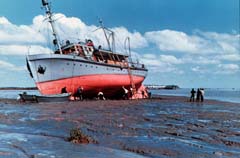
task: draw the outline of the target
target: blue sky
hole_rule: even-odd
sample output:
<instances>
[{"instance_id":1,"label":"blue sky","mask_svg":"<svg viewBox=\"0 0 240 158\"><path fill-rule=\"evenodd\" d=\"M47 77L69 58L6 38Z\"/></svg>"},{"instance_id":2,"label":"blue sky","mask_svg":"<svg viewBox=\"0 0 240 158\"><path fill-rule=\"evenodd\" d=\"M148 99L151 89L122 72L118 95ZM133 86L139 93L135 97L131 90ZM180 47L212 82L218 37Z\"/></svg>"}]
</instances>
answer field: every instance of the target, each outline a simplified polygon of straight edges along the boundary
<instances>
[{"instance_id":1,"label":"blue sky","mask_svg":"<svg viewBox=\"0 0 240 158\"><path fill-rule=\"evenodd\" d=\"M149 67L149 74L145 82L148 84L177 84L182 87L236 87L240 88L240 64L239 17L239 0L187 0L183 1L175 0L123 0L119 1L105 0L92 0L91 2L87 0L51 0L54 12L60 17L58 23L60 25L59 32L62 39L69 38L77 34L84 40L84 36L91 37L97 41L101 35L90 35L92 29L97 26L98 17L101 17L106 25L118 33L120 42L124 39L123 35L127 35L131 37L134 54ZM41 0L1 0L0 5L0 65L2 71L0 73L1 80L0 87L7 86L33 86L34 84L24 68L25 64L25 56L28 46L31 46L32 52L49 51L47 41L48 36L42 31L47 24L43 22L43 18L44 12L41 8Z\"/></svg>"}]
</instances>

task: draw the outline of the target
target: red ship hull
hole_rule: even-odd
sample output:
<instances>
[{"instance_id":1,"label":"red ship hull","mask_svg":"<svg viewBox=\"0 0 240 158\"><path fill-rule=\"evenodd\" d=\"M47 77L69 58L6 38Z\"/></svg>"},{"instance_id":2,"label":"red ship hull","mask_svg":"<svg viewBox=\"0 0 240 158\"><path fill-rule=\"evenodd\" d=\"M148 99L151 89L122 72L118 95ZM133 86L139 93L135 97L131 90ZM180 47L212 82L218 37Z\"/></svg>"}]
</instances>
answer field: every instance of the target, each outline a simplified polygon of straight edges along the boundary
<instances>
[{"instance_id":1,"label":"red ship hull","mask_svg":"<svg viewBox=\"0 0 240 158\"><path fill-rule=\"evenodd\" d=\"M127 88L131 87L130 79L129 75L89 75L87 76L83 76L64 79L63 79L52 81L37 83L37 86L41 93L45 95L57 94L61 93L61 89L65 87L67 88L67 92L72 92L70 93L74 94L79 86L83 87L83 93L87 96L95 97L100 91L104 93L105 96L112 97L118 94L119 94L119 92L122 88L123 85ZM139 88L145 78L141 76L133 76L133 81L136 86L136 88Z\"/></svg>"}]
</instances>

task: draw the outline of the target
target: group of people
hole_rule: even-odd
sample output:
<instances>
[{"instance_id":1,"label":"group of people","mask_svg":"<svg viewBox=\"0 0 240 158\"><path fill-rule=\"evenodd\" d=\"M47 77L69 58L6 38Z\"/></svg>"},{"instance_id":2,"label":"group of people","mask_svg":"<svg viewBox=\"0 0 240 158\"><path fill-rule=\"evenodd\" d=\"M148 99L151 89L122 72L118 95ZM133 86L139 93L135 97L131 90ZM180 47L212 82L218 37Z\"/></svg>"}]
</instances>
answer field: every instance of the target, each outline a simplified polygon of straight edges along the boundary
<instances>
[{"instance_id":1,"label":"group of people","mask_svg":"<svg viewBox=\"0 0 240 158\"><path fill-rule=\"evenodd\" d=\"M194 91L194 87L191 91L191 93L190 102L194 102L195 100L195 95L197 92L196 98L196 102L201 102L199 101L203 102L204 100L204 89L202 88L198 88L196 93L195 89Z\"/></svg>"},{"instance_id":2,"label":"group of people","mask_svg":"<svg viewBox=\"0 0 240 158\"><path fill-rule=\"evenodd\" d=\"M83 87L79 87L75 93L73 94L74 100L83 100ZM66 86L65 88L64 86L61 90L62 95L64 93L68 93L67 90Z\"/></svg>"},{"instance_id":3,"label":"group of people","mask_svg":"<svg viewBox=\"0 0 240 158\"><path fill-rule=\"evenodd\" d=\"M131 87L130 92L129 94L128 88L127 90L123 85L122 87L122 99L127 100L133 95L133 90Z\"/></svg>"},{"instance_id":4,"label":"group of people","mask_svg":"<svg viewBox=\"0 0 240 158\"><path fill-rule=\"evenodd\" d=\"M134 92L133 88L128 89L123 86L122 85L121 91L120 91L118 96L116 96L116 99L120 99L127 100L132 98L135 93ZM83 87L81 86L77 88L76 92L72 95L74 101L75 100L82 100L84 99L83 94ZM147 98L152 95L151 94L151 93L147 91L147 89L141 91L142 98ZM100 90L95 99L102 100L106 100L106 99L103 92L101 91ZM68 93L66 86L65 88L64 86L61 90L62 95L64 93Z\"/></svg>"},{"instance_id":5,"label":"group of people","mask_svg":"<svg viewBox=\"0 0 240 158\"><path fill-rule=\"evenodd\" d=\"M84 90L82 86L81 86L79 87L78 87L76 91L73 95L73 99L75 100L79 100L82 101L84 99L83 94L83 90ZM99 92L96 99L101 100L106 100L106 98L104 96L103 92ZM62 95L64 93L68 93L67 90L66 86L65 88L64 86L61 90Z\"/></svg>"},{"instance_id":6,"label":"group of people","mask_svg":"<svg viewBox=\"0 0 240 158\"><path fill-rule=\"evenodd\" d=\"M127 89L123 86L122 85L123 95L122 99L126 100L134 98L140 98L138 99L143 98L141 99L147 98L151 98L151 92L149 92L147 88L141 89L137 91L135 89L134 91L132 87L131 86L129 90Z\"/></svg>"}]
</instances>

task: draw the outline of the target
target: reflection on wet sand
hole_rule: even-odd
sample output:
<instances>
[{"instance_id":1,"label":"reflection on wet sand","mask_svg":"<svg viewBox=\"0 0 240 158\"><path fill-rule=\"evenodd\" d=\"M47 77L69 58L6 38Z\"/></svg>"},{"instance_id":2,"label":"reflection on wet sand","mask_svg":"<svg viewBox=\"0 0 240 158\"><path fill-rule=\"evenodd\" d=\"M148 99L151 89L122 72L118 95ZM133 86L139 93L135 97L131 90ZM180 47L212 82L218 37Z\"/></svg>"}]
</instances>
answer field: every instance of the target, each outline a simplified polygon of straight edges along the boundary
<instances>
[{"instance_id":1,"label":"reflection on wet sand","mask_svg":"<svg viewBox=\"0 0 240 158\"><path fill-rule=\"evenodd\" d=\"M235 120L240 120L240 104L221 102L210 100L200 103L191 103L187 102L188 98L162 96L157 98L149 100L121 101L90 101L47 104L39 104L19 103L13 100L5 100L3 98L0 102L0 157L71 157L122 157L126 158L151 157L212 157L216 156L231 157L237 157L240 153L240 122ZM81 137L81 135L87 136L91 141L83 143L76 141L69 142L70 132L77 128L81 132L76 131L71 136Z\"/></svg>"}]
</instances>

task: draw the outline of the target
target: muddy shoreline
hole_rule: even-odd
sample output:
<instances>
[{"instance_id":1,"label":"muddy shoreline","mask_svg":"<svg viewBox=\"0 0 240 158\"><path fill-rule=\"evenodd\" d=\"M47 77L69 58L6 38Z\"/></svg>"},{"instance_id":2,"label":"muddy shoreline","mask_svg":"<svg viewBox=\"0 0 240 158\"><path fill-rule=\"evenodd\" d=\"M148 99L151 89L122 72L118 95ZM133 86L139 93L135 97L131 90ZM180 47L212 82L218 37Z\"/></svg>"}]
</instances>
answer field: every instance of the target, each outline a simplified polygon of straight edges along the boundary
<instances>
[{"instance_id":1,"label":"muddy shoreline","mask_svg":"<svg viewBox=\"0 0 240 158\"><path fill-rule=\"evenodd\" d=\"M102 101L90 101L59 103L20 103L15 100L9 99L0 99L0 134L1 140L6 140L0 142L0 157L35 157L61 157L63 156L78 157L152 157L156 158L165 157L237 157L240 153L240 104L208 100L202 103L194 103L188 102L188 97L162 96L154 96L154 98L145 100L124 100L116 101L112 100ZM91 138L96 143L84 144L75 144L67 141L71 130L78 127L83 133ZM6 134L15 135L6 137Z\"/></svg>"}]
</instances>

